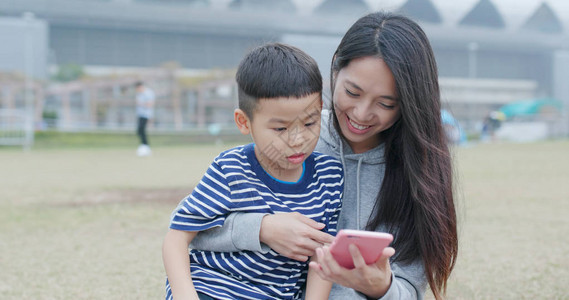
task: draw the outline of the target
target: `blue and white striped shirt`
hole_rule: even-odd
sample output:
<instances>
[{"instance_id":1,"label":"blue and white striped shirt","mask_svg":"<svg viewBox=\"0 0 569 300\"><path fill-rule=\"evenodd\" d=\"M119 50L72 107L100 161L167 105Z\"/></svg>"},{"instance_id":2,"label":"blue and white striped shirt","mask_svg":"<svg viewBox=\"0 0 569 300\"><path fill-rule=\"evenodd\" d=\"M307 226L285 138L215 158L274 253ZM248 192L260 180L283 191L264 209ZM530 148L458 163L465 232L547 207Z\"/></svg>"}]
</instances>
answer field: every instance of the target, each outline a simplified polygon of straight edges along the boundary
<instances>
[{"instance_id":1,"label":"blue and white striped shirt","mask_svg":"<svg viewBox=\"0 0 569 300\"><path fill-rule=\"evenodd\" d=\"M276 180L264 171L254 153L254 143L243 146L239 146L221 153L213 162L202 179L192 192L183 202L170 224L170 228L185 231L200 231L223 225L227 215L233 212L244 212L277 213L298 212L316 221L327 224L323 231L335 235L341 204L341 198L343 190L343 173L341 163L333 157L316 152L312 153L305 161L304 175L297 183L286 183ZM299 262L280 255L272 250L265 254L251 251L231 252L219 252L191 250L190 255L192 280L197 291L208 295L216 299L295 299L306 280L307 262Z\"/></svg>"}]
</instances>

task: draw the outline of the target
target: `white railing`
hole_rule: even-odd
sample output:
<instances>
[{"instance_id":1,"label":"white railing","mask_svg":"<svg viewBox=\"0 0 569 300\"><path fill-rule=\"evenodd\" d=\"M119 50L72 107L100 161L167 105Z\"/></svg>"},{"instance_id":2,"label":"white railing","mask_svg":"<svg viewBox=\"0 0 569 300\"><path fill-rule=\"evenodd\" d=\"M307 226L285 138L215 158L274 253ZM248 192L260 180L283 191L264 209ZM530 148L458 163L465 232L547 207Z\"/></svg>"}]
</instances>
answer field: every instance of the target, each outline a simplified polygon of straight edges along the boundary
<instances>
[{"instance_id":1,"label":"white railing","mask_svg":"<svg viewBox=\"0 0 569 300\"><path fill-rule=\"evenodd\" d=\"M22 110L12 109L0 109L0 145L22 145L25 149L29 149L33 143L34 137L34 133L33 124L31 116Z\"/></svg>"}]
</instances>

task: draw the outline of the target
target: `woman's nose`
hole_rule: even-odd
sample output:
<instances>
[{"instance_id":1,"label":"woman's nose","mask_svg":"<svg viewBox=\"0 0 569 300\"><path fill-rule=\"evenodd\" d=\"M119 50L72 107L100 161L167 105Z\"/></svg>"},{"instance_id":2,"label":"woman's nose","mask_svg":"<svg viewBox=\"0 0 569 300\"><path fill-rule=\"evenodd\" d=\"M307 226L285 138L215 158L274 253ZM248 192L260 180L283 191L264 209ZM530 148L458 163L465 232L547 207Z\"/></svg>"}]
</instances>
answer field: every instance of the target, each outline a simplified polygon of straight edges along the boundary
<instances>
[{"instance_id":1,"label":"woman's nose","mask_svg":"<svg viewBox=\"0 0 569 300\"><path fill-rule=\"evenodd\" d=\"M368 120L369 119L370 111L371 107L367 101L361 101L356 104L355 105L353 109L353 116L356 120L354 121L364 122Z\"/></svg>"}]
</instances>

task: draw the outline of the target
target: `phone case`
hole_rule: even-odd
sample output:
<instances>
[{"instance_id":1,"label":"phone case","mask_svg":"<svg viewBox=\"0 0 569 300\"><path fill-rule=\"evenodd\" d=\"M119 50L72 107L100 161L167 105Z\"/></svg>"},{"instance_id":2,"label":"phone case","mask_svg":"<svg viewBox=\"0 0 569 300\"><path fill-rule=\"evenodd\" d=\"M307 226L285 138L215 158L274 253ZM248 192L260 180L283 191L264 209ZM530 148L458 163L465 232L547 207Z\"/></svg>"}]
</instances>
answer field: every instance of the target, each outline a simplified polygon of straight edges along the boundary
<instances>
[{"instance_id":1,"label":"phone case","mask_svg":"<svg viewBox=\"0 0 569 300\"><path fill-rule=\"evenodd\" d=\"M388 246L393 241L393 237L390 233L356 230L349 230L345 229L339 231L330 247L330 252L339 264L344 267L350 269L354 268L353 260L348 248L349 244L355 244L358 248L367 264L375 263L381 255L384 248Z\"/></svg>"}]
</instances>

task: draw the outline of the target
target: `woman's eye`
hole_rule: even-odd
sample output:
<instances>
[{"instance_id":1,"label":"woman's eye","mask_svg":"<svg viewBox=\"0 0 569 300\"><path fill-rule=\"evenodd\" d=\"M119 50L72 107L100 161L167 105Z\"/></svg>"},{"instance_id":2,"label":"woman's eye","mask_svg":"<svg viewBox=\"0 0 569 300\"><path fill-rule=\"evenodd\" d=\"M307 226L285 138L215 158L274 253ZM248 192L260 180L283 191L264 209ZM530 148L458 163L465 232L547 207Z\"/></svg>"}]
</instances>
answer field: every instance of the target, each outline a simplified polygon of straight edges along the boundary
<instances>
[{"instance_id":1,"label":"woman's eye","mask_svg":"<svg viewBox=\"0 0 569 300\"><path fill-rule=\"evenodd\" d=\"M359 96L358 94L354 93L347 89L346 88L346 93L350 96L355 97Z\"/></svg>"},{"instance_id":2,"label":"woman's eye","mask_svg":"<svg viewBox=\"0 0 569 300\"><path fill-rule=\"evenodd\" d=\"M380 102L378 103L383 107L387 109L394 109L395 107L394 105L390 105Z\"/></svg>"}]
</instances>

